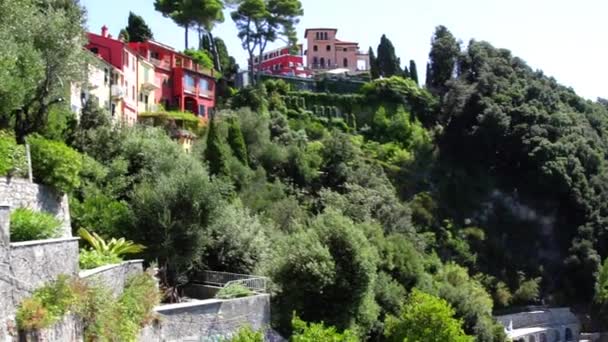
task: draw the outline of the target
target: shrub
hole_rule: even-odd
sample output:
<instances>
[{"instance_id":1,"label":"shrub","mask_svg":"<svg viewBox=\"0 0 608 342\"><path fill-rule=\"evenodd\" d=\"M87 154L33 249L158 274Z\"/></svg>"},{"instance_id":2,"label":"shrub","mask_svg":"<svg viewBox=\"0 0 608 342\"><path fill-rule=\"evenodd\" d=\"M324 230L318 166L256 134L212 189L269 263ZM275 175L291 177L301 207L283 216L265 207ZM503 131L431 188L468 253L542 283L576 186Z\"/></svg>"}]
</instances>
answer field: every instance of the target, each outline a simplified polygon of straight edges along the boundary
<instances>
[{"instance_id":1,"label":"shrub","mask_svg":"<svg viewBox=\"0 0 608 342\"><path fill-rule=\"evenodd\" d=\"M73 290L83 285L79 279L70 279L68 276L60 275L57 280L42 287L36 290L31 297L24 300L20 305L16 314L16 321L19 329L28 331L46 328L52 325L61 319L63 315L70 311L78 311L77 303L85 301L81 296L82 292Z\"/></svg>"},{"instance_id":2,"label":"shrub","mask_svg":"<svg viewBox=\"0 0 608 342\"><path fill-rule=\"evenodd\" d=\"M60 275L55 281L36 290L31 297L22 301L16 314L17 327L21 330L29 331L47 328L58 322L66 313L71 313L83 319L85 326L85 341L136 341L141 327L151 322L154 317L153 308L160 302L160 295L153 276L144 272L129 279L121 296L116 299L112 297L108 289L101 287L93 287L79 279Z\"/></svg>"},{"instance_id":3,"label":"shrub","mask_svg":"<svg viewBox=\"0 0 608 342\"><path fill-rule=\"evenodd\" d=\"M229 299L245 297L250 296L255 293L243 285L236 283L234 283L222 288L216 295L215 298L222 299Z\"/></svg>"},{"instance_id":4,"label":"shrub","mask_svg":"<svg viewBox=\"0 0 608 342\"><path fill-rule=\"evenodd\" d=\"M360 340L356 336L351 330L346 330L342 333L337 332L336 327L327 327L322 323L307 323L294 315L292 322L294 333L289 341L296 342L313 342L320 341L343 342L356 342Z\"/></svg>"},{"instance_id":5,"label":"shrub","mask_svg":"<svg viewBox=\"0 0 608 342\"><path fill-rule=\"evenodd\" d=\"M19 208L11 213L10 222L10 233L11 241L25 241L45 239L57 237L61 222L52 215L47 213L39 212L35 212L30 209L24 208Z\"/></svg>"},{"instance_id":6,"label":"shrub","mask_svg":"<svg viewBox=\"0 0 608 342\"><path fill-rule=\"evenodd\" d=\"M250 326L246 326L240 328L237 332L228 342L264 342L264 336L263 332L259 331L254 331Z\"/></svg>"},{"instance_id":7,"label":"shrub","mask_svg":"<svg viewBox=\"0 0 608 342\"><path fill-rule=\"evenodd\" d=\"M33 172L35 177L38 182L54 187L57 190L63 192L70 192L80 185L80 171L82 167L82 157L78 152L61 142L47 140L38 135L32 135L27 138L27 141L30 145Z\"/></svg>"},{"instance_id":8,"label":"shrub","mask_svg":"<svg viewBox=\"0 0 608 342\"><path fill-rule=\"evenodd\" d=\"M91 269L99 267L106 265L115 264L121 263L123 259L115 255L108 255L103 253L96 250L87 250L83 248L80 250L79 257L79 265L81 269Z\"/></svg>"},{"instance_id":9,"label":"shrub","mask_svg":"<svg viewBox=\"0 0 608 342\"><path fill-rule=\"evenodd\" d=\"M126 254L136 254L141 252L146 248L142 245L136 244L123 238L117 239L113 238L106 242L105 240L95 233L89 233L85 228L80 228L78 232L81 237L90 244L92 248L91 250L81 249L79 259L80 267L84 269L88 269L110 264L119 263L123 260L122 256Z\"/></svg>"},{"instance_id":10,"label":"shrub","mask_svg":"<svg viewBox=\"0 0 608 342\"><path fill-rule=\"evenodd\" d=\"M25 150L25 146L17 144L14 136L1 130L0 133L0 176L11 175L21 177L27 177L27 162Z\"/></svg>"}]
</instances>

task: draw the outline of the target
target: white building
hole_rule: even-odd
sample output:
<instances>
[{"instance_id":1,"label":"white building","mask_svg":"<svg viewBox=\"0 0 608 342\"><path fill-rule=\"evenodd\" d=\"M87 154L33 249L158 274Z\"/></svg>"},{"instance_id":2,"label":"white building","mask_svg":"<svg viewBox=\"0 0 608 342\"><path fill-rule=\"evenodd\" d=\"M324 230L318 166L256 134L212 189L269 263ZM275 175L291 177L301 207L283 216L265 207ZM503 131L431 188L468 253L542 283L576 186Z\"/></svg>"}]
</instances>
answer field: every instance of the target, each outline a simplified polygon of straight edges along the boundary
<instances>
[{"instance_id":1,"label":"white building","mask_svg":"<svg viewBox=\"0 0 608 342\"><path fill-rule=\"evenodd\" d=\"M530 308L530 311L516 313L498 316L494 317L505 327L506 336L512 341L517 342L549 342L572 341L579 341L581 325L577 317L571 312L569 308Z\"/></svg>"}]
</instances>

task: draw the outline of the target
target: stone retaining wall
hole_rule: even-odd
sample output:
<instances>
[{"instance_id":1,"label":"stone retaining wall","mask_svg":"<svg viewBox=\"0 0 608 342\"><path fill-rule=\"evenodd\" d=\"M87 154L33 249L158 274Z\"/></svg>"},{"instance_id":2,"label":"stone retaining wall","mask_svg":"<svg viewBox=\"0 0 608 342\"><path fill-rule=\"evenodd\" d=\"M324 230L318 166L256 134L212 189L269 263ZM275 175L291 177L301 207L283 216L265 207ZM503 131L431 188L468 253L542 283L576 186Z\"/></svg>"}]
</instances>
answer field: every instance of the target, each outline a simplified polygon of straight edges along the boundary
<instances>
[{"instance_id":1,"label":"stone retaining wall","mask_svg":"<svg viewBox=\"0 0 608 342\"><path fill-rule=\"evenodd\" d=\"M60 237L72 237L71 230L70 215L67 195L61 195L49 187L30 182L27 179L0 177L0 204L10 206L12 210L21 207L29 208L35 211L41 211L51 213L62 222Z\"/></svg>"},{"instance_id":2,"label":"stone retaining wall","mask_svg":"<svg viewBox=\"0 0 608 342\"><path fill-rule=\"evenodd\" d=\"M140 341L160 342L195 341L221 341L232 336L240 327L248 325L257 330L270 327L270 296L265 294L243 298L228 300L220 300L214 299L178 304L159 306L155 310L158 314L159 318L157 323L144 329L140 336Z\"/></svg>"},{"instance_id":3,"label":"stone retaining wall","mask_svg":"<svg viewBox=\"0 0 608 342\"><path fill-rule=\"evenodd\" d=\"M79 274L80 278L84 279L88 282L101 285L112 290L112 292L115 296L119 296L123 291L125 283L131 276L139 274L143 272L143 260L131 260L118 264L104 266L89 270L81 271Z\"/></svg>"}]
</instances>

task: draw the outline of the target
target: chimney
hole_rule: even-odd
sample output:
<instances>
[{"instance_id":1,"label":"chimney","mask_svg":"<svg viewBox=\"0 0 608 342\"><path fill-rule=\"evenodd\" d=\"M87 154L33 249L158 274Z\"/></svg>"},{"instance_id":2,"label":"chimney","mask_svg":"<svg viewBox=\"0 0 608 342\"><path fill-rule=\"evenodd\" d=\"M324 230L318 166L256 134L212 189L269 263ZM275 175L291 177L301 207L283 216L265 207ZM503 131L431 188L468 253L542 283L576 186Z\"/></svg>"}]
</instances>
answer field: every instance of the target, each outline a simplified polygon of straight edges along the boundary
<instances>
[{"instance_id":1,"label":"chimney","mask_svg":"<svg viewBox=\"0 0 608 342\"><path fill-rule=\"evenodd\" d=\"M103 26L102 26L101 30L101 34L103 37L107 37L108 35L108 29L106 25L105 25Z\"/></svg>"}]
</instances>

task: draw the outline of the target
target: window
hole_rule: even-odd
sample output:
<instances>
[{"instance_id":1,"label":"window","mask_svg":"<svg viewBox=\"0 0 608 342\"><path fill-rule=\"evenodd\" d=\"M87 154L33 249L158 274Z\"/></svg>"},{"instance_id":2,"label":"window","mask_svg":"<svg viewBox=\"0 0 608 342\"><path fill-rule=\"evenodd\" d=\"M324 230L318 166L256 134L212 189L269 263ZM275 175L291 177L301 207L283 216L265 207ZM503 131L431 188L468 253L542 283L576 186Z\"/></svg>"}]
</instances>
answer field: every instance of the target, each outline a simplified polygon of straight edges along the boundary
<instances>
[{"instance_id":1,"label":"window","mask_svg":"<svg viewBox=\"0 0 608 342\"><path fill-rule=\"evenodd\" d=\"M144 102L144 97L143 93L140 93L139 96L139 100L140 102Z\"/></svg>"},{"instance_id":2,"label":"window","mask_svg":"<svg viewBox=\"0 0 608 342\"><path fill-rule=\"evenodd\" d=\"M176 63L176 67L181 67L182 65L182 59L180 58L176 58L175 63Z\"/></svg>"},{"instance_id":3,"label":"window","mask_svg":"<svg viewBox=\"0 0 608 342\"><path fill-rule=\"evenodd\" d=\"M347 68L348 66L348 60L349 59L345 58L343 60L343 67Z\"/></svg>"},{"instance_id":4,"label":"window","mask_svg":"<svg viewBox=\"0 0 608 342\"><path fill-rule=\"evenodd\" d=\"M205 105L202 105L202 104L197 107L199 107L198 110L198 115L203 117L206 116L206 109Z\"/></svg>"},{"instance_id":5,"label":"window","mask_svg":"<svg viewBox=\"0 0 608 342\"><path fill-rule=\"evenodd\" d=\"M316 32L316 38L315 36L316 40L318 40L320 39L320 32Z\"/></svg>"},{"instance_id":6,"label":"window","mask_svg":"<svg viewBox=\"0 0 608 342\"><path fill-rule=\"evenodd\" d=\"M195 92L195 82L194 78L190 75L186 74L184 77L184 81L185 91L193 93Z\"/></svg>"},{"instance_id":7,"label":"window","mask_svg":"<svg viewBox=\"0 0 608 342\"><path fill-rule=\"evenodd\" d=\"M315 57L313 57L313 66L315 69L318 65L318 59L315 55Z\"/></svg>"},{"instance_id":8,"label":"window","mask_svg":"<svg viewBox=\"0 0 608 342\"><path fill-rule=\"evenodd\" d=\"M324 40L328 40L328 33L327 32L323 32L323 38Z\"/></svg>"},{"instance_id":9,"label":"window","mask_svg":"<svg viewBox=\"0 0 608 342\"><path fill-rule=\"evenodd\" d=\"M573 334L571 329L570 328L566 328L565 331L565 341L573 341Z\"/></svg>"},{"instance_id":10,"label":"window","mask_svg":"<svg viewBox=\"0 0 608 342\"><path fill-rule=\"evenodd\" d=\"M99 53L98 48L94 47L93 46L90 50L92 53L97 54Z\"/></svg>"},{"instance_id":11,"label":"window","mask_svg":"<svg viewBox=\"0 0 608 342\"><path fill-rule=\"evenodd\" d=\"M318 51L318 46L316 45L313 46L313 51L316 52Z\"/></svg>"},{"instance_id":12,"label":"window","mask_svg":"<svg viewBox=\"0 0 608 342\"><path fill-rule=\"evenodd\" d=\"M129 65L129 57L127 53L123 51L123 56L124 64L128 69Z\"/></svg>"},{"instance_id":13,"label":"window","mask_svg":"<svg viewBox=\"0 0 608 342\"><path fill-rule=\"evenodd\" d=\"M331 59L328 59L327 64L328 69L330 66L331 68Z\"/></svg>"},{"instance_id":14,"label":"window","mask_svg":"<svg viewBox=\"0 0 608 342\"><path fill-rule=\"evenodd\" d=\"M152 51L150 55L151 55L151 58L159 60L160 58L160 56L158 52Z\"/></svg>"},{"instance_id":15,"label":"window","mask_svg":"<svg viewBox=\"0 0 608 342\"><path fill-rule=\"evenodd\" d=\"M132 100L134 100L135 102L136 98L135 86L132 86Z\"/></svg>"},{"instance_id":16,"label":"window","mask_svg":"<svg viewBox=\"0 0 608 342\"><path fill-rule=\"evenodd\" d=\"M329 45L326 46L326 51L331 51L331 46Z\"/></svg>"},{"instance_id":17,"label":"window","mask_svg":"<svg viewBox=\"0 0 608 342\"><path fill-rule=\"evenodd\" d=\"M347 48L343 48L343 52L347 52Z\"/></svg>"},{"instance_id":18,"label":"window","mask_svg":"<svg viewBox=\"0 0 608 342\"><path fill-rule=\"evenodd\" d=\"M132 57L132 70L135 70L136 61L135 57Z\"/></svg>"},{"instance_id":19,"label":"window","mask_svg":"<svg viewBox=\"0 0 608 342\"><path fill-rule=\"evenodd\" d=\"M108 84L110 80L109 73L109 72L108 68L104 68L104 84Z\"/></svg>"},{"instance_id":20,"label":"window","mask_svg":"<svg viewBox=\"0 0 608 342\"><path fill-rule=\"evenodd\" d=\"M202 95L203 94L207 91L210 90L209 85L209 83L207 79L202 78L200 79L199 80L199 91Z\"/></svg>"},{"instance_id":21,"label":"window","mask_svg":"<svg viewBox=\"0 0 608 342\"><path fill-rule=\"evenodd\" d=\"M320 67L323 68L325 67L325 60L322 56L320 59Z\"/></svg>"}]
</instances>

